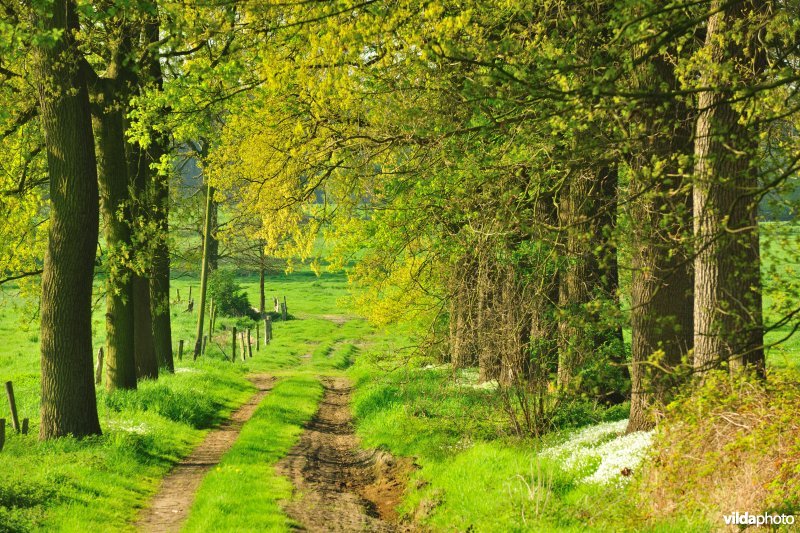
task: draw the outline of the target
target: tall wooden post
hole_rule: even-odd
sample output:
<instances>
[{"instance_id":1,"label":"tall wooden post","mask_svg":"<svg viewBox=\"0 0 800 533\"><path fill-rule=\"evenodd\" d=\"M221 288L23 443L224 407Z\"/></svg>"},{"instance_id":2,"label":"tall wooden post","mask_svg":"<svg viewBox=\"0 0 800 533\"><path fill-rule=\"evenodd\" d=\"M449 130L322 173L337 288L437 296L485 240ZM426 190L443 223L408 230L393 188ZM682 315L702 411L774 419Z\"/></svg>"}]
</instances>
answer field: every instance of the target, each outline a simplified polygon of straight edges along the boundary
<instances>
[{"instance_id":1,"label":"tall wooden post","mask_svg":"<svg viewBox=\"0 0 800 533\"><path fill-rule=\"evenodd\" d=\"M240 336L242 355L242 361L246 361L247 353L245 343L245 336L244 331L240 331Z\"/></svg>"},{"instance_id":2,"label":"tall wooden post","mask_svg":"<svg viewBox=\"0 0 800 533\"><path fill-rule=\"evenodd\" d=\"M237 331L236 326L232 327L232 350L231 361L235 363L236 357Z\"/></svg>"},{"instance_id":3,"label":"tall wooden post","mask_svg":"<svg viewBox=\"0 0 800 533\"><path fill-rule=\"evenodd\" d=\"M103 369L104 351L102 346L98 350L96 366L95 371L95 384L97 385L101 384L102 380L102 371Z\"/></svg>"},{"instance_id":4,"label":"tall wooden post","mask_svg":"<svg viewBox=\"0 0 800 533\"><path fill-rule=\"evenodd\" d=\"M255 327L256 335L256 351L258 352L260 349L260 327L258 323L256 323L256 329Z\"/></svg>"},{"instance_id":5,"label":"tall wooden post","mask_svg":"<svg viewBox=\"0 0 800 533\"><path fill-rule=\"evenodd\" d=\"M179 361L183 359L182 358L184 347L184 340L180 339L179 344L178 357Z\"/></svg>"},{"instance_id":6,"label":"tall wooden post","mask_svg":"<svg viewBox=\"0 0 800 533\"><path fill-rule=\"evenodd\" d=\"M5 441L5 435L6 421L4 418L0 418L0 452L3 449Z\"/></svg>"},{"instance_id":7,"label":"tall wooden post","mask_svg":"<svg viewBox=\"0 0 800 533\"><path fill-rule=\"evenodd\" d=\"M251 339L251 330L249 327L247 330L247 341L248 355L251 359L253 357Z\"/></svg>"}]
</instances>

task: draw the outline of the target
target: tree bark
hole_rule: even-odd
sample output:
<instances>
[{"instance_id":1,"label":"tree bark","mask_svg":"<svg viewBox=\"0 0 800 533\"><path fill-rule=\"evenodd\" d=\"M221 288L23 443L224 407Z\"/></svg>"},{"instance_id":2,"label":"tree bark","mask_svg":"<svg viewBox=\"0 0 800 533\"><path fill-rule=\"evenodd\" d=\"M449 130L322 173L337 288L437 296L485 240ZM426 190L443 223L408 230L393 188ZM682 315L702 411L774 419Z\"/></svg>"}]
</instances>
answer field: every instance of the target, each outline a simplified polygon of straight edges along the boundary
<instances>
[{"instance_id":1,"label":"tree bark","mask_svg":"<svg viewBox=\"0 0 800 533\"><path fill-rule=\"evenodd\" d=\"M150 296L150 284L148 276L151 271L147 270L135 273L133 277L134 307L134 329L137 373L138 379L157 379L159 366L154 343ZM133 205L132 214L134 219L140 219L144 221L146 227L151 220L152 210L152 191L148 190L149 174L149 161L146 155L139 145L127 143L126 148L129 172L133 186ZM148 243L142 243L135 253L144 255L140 258L145 264L152 263L153 259L151 254L152 250L147 248Z\"/></svg>"},{"instance_id":2,"label":"tree bark","mask_svg":"<svg viewBox=\"0 0 800 533\"><path fill-rule=\"evenodd\" d=\"M726 363L733 372L750 367L763 376L765 369L763 334L759 238L757 216L759 186L757 165L752 162L758 151L758 132L730 102L733 92L729 81L716 79L721 65L738 64L756 77L764 68L764 56L758 52L755 36L748 36L754 49L746 53L742 45L726 34L731 24L742 21L764 5L759 2L744 2L725 5L714 0L708 22L705 46L710 59L701 80L701 86L716 89L701 92L698 97L699 113L695 135L694 230L695 241L694 366L700 374Z\"/></svg>"},{"instance_id":3,"label":"tree bark","mask_svg":"<svg viewBox=\"0 0 800 533\"><path fill-rule=\"evenodd\" d=\"M613 314L618 310L617 292L618 282L616 247L613 242L612 235L616 222L616 167L601 166L595 169L578 169L562 190L559 199L559 219L564 235L563 267L559 275L559 308L561 316L558 328L559 361L558 366L558 385L565 391L572 386L572 380L577 371L593 357L600 348L607 348L616 343L622 348L621 330L618 324L614 324ZM622 363L622 354L612 354L611 361L618 364ZM611 389L598 392L602 395L619 393Z\"/></svg>"},{"instance_id":4,"label":"tree bark","mask_svg":"<svg viewBox=\"0 0 800 533\"><path fill-rule=\"evenodd\" d=\"M34 69L38 87L41 121L45 133L50 185L50 225L42 278L41 319L41 415L40 438L47 439L70 435L77 437L100 434L93 377L91 313L93 272L98 233L99 203L96 162L85 66L74 36L79 27L74 2L67 0L56 0L47 12L34 7L33 26L42 31L61 31L60 37L52 46L45 44L35 47Z\"/></svg>"},{"instance_id":5,"label":"tree bark","mask_svg":"<svg viewBox=\"0 0 800 533\"><path fill-rule=\"evenodd\" d=\"M207 239L208 253L208 264L209 272L217 270L219 261L219 241L217 237L218 221L218 203L212 196L210 207L209 205L211 220L210 232Z\"/></svg>"},{"instance_id":6,"label":"tree bark","mask_svg":"<svg viewBox=\"0 0 800 533\"><path fill-rule=\"evenodd\" d=\"M150 281L150 297L153 337L156 356L159 366L169 372L174 372L174 360L172 348L172 338L169 295L170 291L170 255L168 242L169 224L169 176L154 168L168 151L168 140L166 136L155 131L151 131L151 143L146 152L153 194L152 219L157 232ZM153 52L149 59L149 80L160 92L163 86L163 78L160 61L157 53ZM145 31L148 43L156 43L159 38L159 25L157 16L146 23Z\"/></svg>"},{"instance_id":7,"label":"tree bark","mask_svg":"<svg viewBox=\"0 0 800 533\"><path fill-rule=\"evenodd\" d=\"M195 360L200 355L202 347L202 340L204 327L205 309L205 304L207 292L207 286L209 270L209 246L208 244L211 231L212 218L211 207L213 202L214 188L207 185L206 206L203 243L203 252L201 268L201 281L200 298L198 312L197 332L194 353Z\"/></svg>"},{"instance_id":8,"label":"tree bark","mask_svg":"<svg viewBox=\"0 0 800 533\"><path fill-rule=\"evenodd\" d=\"M559 297L559 276L557 268L557 257L552 249L547 249L548 237L543 231L538 235L541 245L538 255L535 259L538 270L542 273L534 288L530 305L531 320L530 335L532 369L531 374L534 379L546 379L550 372L557 369L558 353L558 322L556 318L556 308ZM542 192L533 204L533 227L555 227L558 223L557 214L551 193Z\"/></svg>"},{"instance_id":9,"label":"tree bark","mask_svg":"<svg viewBox=\"0 0 800 533\"><path fill-rule=\"evenodd\" d=\"M159 364L156 356L152 326L149 279L139 275L134 275L133 282L135 323L134 329L137 372L138 379L157 379L159 372Z\"/></svg>"},{"instance_id":10,"label":"tree bark","mask_svg":"<svg viewBox=\"0 0 800 533\"><path fill-rule=\"evenodd\" d=\"M136 366L134 346L134 320L133 273L129 265L132 243L129 223L131 219L128 169L126 160L123 111L125 107L117 79L121 50L116 50L112 61L107 70L107 78L96 80L93 93L93 120L97 151L97 166L107 254L106 313L106 386L108 390L136 388Z\"/></svg>"},{"instance_id":11,"label":"tree bark","mask_svg":"<svg viewBox=\"0 0 800 533\"><path fill-rule=\"evenodd\" d=\"M670 401L682 378L678 367L689 354L693 344L693 288L692 263L687 243L691 226L692 193L684 178L687 169L681 168L680 159L690 160L693 152L692 135L693 122L687 106L680 101L660 102L638 109L631 122L640 126L642 143L634 143L635 155L630 162L631 172L630 194L631 198L632 268L631 295L632 360L631 371L631 410L627 432L653 429L656 421L653 410L662 408ZM664 84L674 90L678 86L673 67L663 57L656 57L640 74L639 84L642 91Z\"/></svg>"}]
</instances>

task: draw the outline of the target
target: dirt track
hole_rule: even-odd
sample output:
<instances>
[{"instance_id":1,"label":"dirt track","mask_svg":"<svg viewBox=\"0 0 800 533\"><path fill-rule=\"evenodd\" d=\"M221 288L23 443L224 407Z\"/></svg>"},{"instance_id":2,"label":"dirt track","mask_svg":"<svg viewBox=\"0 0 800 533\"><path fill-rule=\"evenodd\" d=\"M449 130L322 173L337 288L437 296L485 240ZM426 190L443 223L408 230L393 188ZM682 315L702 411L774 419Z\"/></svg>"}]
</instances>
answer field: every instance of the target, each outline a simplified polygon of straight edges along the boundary
<instances>
[{"instance_id":1,"label":"dirt track","mask_svg":"<svg viewBox=\"0 0 800 533\"><path fill-rule=\"evenodd\" d=\"M249 401L232 414L231 418L218 428L211 431L191 455L178 464L164 479L162 486L148 508L144 509L135 525L138 530L148 532L166 532L179 531L187 516L197 490L203 478L210 469L217 464L224 453L231 447L238 437L242 427L251 417L261 401L271 388L274 382L272 377L264 375L255 375L248 377L259 390Z\"/></svg>"},{"instance_id":2,"label":"dirt track","mask_svg":"<svg viewBox=\"0 0 800 533\"><path fill-rule=\"evenodd\" d=\"M387 454L377 453L361 449L353 429L350 408L350 385L345 378L323 379L325 393L317 413L307 427L299 442L277 466L278 473L291 479L300 497L286 504L285 509L289 516L300 524L300 529L315 531L408 531L409 527L397 525L394 509L401 499L411 462L397 462Z\"/></svg>"}]
</instances>

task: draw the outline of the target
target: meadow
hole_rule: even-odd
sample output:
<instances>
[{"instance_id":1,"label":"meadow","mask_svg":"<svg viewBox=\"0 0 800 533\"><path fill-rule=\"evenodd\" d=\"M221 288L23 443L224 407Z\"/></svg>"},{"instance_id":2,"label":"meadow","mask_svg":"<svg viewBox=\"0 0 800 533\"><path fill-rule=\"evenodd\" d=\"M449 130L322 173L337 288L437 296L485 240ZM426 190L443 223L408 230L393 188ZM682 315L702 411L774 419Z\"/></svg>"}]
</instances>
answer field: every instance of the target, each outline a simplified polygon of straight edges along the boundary
<instances>
[{"instance_id":1,"label":"meadow","mask_svg":"<svg viewBox=\"0 0 800 533\"><path fill-rule=\"evenodd\" d=\"M286 297L292 320L275 322L273 342L257 351L252 359L230 361L230 326L245 327L243 320L221 316L206 354L194 361L191 356L197 313L186 311L189 286L197 299L198 279L187 275L173 279L173 336L176 352L176 373L141 383L138 391L96 392L104 435L79 441L69 438L39 443L37 438L39 385L37 320L28 319L32 307L7 287L0 295L0 378L14 382L20 416L30 418L31 430L27 436L9 432L5 448L0 454L0 531L36 531L133 530L131 525L168 470L213 428L253 393L253 387L244 377L249 373L270 373L278 383L244 428L236 444L204 480L184 530L191 531L291 530L293 525L280 504L293 496L290 482L274 473L274 465L295 443L321 399L321 376L347 375L355 385L353 405L357 431L364 445L414 459L415 466L399 511L402 519L433 530L490 531L605 531L612 525L616 530L707 531L715 527L701 514L651 519L643 515L635 493L637 481L615 478L611 484L586 483L604 460L596 455L577 467L566 467L567 457L546 453L579 439L582 427L612 428L586 442L587 450L614 440L619 423L627 417L627 404L608 408L589 401L567 403L555 417L554 431L541 438L520 437L511 429L501 399L493 388L478 386L476 373L468 370L455 373L414 350L415 341L401 325L380 330L349 310L348 282L344 274L315 274L305 267L292 273L271 275L267 280L267 300ZM798 342L796 337L768 352L771 368L798 368ZM94 314L95 350L104 344L103 301L100 281ZM253 303L258 302L258 278L244 275L236 279ZM185 340L184 358L177 361L177 343ZM768 250L766 255L789 253L784 245ZM787 325L769 335L786 335ZM797 239L795 228L783 238Z\"/></svg>"}]
</instances>

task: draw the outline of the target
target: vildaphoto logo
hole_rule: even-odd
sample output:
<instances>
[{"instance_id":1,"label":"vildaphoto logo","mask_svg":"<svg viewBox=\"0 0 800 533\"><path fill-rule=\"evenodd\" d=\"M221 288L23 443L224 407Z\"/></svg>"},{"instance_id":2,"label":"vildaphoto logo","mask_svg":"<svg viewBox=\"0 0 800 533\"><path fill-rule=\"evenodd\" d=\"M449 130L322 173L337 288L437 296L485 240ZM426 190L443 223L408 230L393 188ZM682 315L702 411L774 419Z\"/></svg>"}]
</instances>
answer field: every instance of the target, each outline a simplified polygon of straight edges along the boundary
<instances>
[{"instance_id":1,"label":"vildaphoto logo","mask_svg":"<svg viewBox=\"0 0 800 533\"><path fill-rule=\"evenodd\" d=\"M741 513L735 512L731 514L723 516L726 525L754 525L758 526L769 525L793 525L795 522L795 515L771 514L766 513L760 514L751 514L748 512Z\"/></svg>"}]
</instances>

